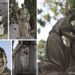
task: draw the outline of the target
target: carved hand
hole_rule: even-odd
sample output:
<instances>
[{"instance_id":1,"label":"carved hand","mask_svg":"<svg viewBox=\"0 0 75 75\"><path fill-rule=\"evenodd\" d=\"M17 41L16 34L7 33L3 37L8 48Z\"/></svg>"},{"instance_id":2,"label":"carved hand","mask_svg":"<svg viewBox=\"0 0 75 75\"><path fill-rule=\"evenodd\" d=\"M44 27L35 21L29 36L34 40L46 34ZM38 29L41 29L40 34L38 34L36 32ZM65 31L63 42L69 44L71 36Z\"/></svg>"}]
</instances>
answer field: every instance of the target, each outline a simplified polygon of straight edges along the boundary
<instances>
[{"instance_id":1,"label":"carved hand","mask_svg":"<svg viewBox=\"0 0 75 75\"><path fill-rule=\"evenodd\" d=\"M71 40L75 40L75 35L71 34L68 32L64 32L63 35L67 38Z\"/></svg>"}]
</instances>

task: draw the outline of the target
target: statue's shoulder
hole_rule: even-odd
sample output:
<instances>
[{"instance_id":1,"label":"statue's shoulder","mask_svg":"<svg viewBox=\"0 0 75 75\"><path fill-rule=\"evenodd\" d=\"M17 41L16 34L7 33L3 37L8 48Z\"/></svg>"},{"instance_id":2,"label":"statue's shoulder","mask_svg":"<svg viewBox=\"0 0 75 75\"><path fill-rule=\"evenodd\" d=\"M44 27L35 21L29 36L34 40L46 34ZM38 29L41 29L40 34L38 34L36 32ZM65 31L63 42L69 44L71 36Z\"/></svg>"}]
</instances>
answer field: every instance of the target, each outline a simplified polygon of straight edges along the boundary
<instances>
[{"instance_id":1,"label":"statue's shoulder","mask_svg":"<svg viewBox=\"0 0 75 75\"><path fill-rule=\"evenodd\" d=\"M3 73L3 75L11 75L11 73L10 69L9 69L6 67Z\"/></svg>"}]
</instances>

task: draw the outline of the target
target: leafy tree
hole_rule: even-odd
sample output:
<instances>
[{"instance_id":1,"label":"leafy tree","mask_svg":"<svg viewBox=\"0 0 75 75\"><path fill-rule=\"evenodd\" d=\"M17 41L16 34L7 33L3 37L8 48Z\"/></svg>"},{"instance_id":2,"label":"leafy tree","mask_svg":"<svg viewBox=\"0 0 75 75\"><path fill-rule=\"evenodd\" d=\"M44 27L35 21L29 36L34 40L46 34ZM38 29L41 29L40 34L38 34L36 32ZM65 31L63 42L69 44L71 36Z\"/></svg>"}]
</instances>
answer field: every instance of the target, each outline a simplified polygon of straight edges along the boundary
<instances>
[{"instance_id":1,"label":"leafy tree","mask_svg":"<svg viewBox=\"0 0 75 75\"><path fill-rule=\"evenodd\" d=\"M42 60L45 54L45 51L46 41L42 40L40 40L38 44L38 59L41 60Z\"/></svg>"},{"instance_id":2,"label":"leafy tree","mask_svg":"<svg viewBox=\"0 0 75 75\"><path fill-rule=\"evenodd\" d=\"M17 8L19 8L18 3L17 4L16 0L9 0L9 5L10 3L9 8L9 10L10 14L9 12L10 24L12 20L16 22L17 22Z\"/></svg>"},{"instance_id":3,"label":"leafy tree","mask_svg":"<svg viewBox=\"0 0 75 75\"><path fill-rule=\"evenodd\" d=\"M31 20L30 18L30 22L32 29L36 28L36 0L25 0L24 2L28 9L30 14Z\"/></svg>"},{"instance_id":4,"label":"leafy tree","mask_svg":"<svg viewBox=\"0 0 75 75\"><path fill-rule=\"evenodd\" d=\"M31 33L36 39L36 0L24 0L24 3L27 7L29 11L30 15L30 24L32 30Z\"/></svg>"},{"instance_id":5,"label":"leafy tree","mask_svg":"<svg viewBox=\"0 0 75 75\"><path fill-rule=\"evenodd\" d=\"M44 2L44 7L49 7L48 10L50 10L54 14L54 16L51 16L51 14L47 13L46 15L45 14L44 15L42 15L40 19L38 19L38 22L41 27L45 27L46 24L46 21L50 23L51 22L51 19L58 20L58 17L59 15L62 15L64 16L67 15L68 11L69 8L75 8L75 0L44 0L45 2ZM46 11L43 11L43 9L42 8L39 9L39 8L37 10L38 11L38 15L41 15L42 12L45 13ZM42 20L44 18L46 21L43 21L43 23L42 23ZM40 20L40 21L39 21ZM41 22L41 23L40 22ZM44 22L45 22L45 23ZM43 24L44 23L44 24Z\"/></svg>"}]
</instances>

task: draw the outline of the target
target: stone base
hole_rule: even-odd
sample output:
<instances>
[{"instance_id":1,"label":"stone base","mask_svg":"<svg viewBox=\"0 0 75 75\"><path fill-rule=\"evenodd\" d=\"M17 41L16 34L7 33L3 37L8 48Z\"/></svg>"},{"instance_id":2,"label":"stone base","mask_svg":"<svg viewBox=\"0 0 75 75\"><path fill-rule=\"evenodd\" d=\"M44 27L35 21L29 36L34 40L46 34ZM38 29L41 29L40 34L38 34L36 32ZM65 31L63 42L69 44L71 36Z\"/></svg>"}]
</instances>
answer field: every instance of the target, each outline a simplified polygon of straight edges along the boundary
<instances>
[{"instance_id":1,"label":"stone base","mask_svg":"<svg viewBox=\"0 0 75 75\"><path fill-rule=\"evenodd\" d=\"M30 72L22 71L16 74L17 75L37 75L35 74Z\"/></svg>"}]
</instances>

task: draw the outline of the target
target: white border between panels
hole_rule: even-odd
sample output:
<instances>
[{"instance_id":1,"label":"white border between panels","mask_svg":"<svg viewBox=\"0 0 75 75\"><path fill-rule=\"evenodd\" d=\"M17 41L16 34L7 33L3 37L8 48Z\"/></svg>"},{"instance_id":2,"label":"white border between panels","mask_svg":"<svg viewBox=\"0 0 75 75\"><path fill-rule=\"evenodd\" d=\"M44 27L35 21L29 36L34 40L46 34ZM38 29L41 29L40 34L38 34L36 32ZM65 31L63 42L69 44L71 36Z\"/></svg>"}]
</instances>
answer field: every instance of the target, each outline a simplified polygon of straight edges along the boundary
<instances>
[{"instance_id":1,"label":"white border between panels","mask_svg":"<svg viewBox=\"0 0 75 75\"><path fill-rule=\"evenodd\" d=\"M8 1L8 40L9 38L9 0Z\"/></svg>"}]
</instances>

